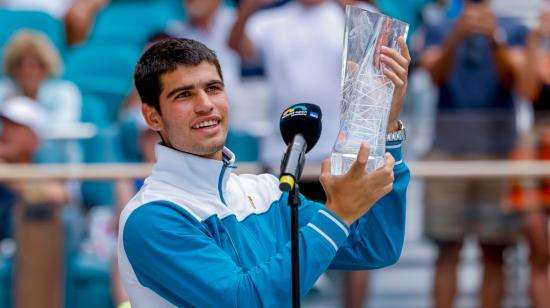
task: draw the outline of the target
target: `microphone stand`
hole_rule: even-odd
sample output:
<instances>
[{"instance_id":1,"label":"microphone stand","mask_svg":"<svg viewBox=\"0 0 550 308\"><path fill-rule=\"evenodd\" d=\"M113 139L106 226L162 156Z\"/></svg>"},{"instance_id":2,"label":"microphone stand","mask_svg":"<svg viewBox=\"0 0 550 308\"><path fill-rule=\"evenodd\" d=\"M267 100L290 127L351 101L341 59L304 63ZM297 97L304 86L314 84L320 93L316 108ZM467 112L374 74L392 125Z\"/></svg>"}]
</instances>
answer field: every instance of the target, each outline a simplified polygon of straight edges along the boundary
<instances>
[{"instance_id":1,"label":"microphone stand","mask_svg":"<svg viewBox=\"0 0 550 308\"><path fill-rule=\"evenodd\" d=\"M292 308L299 308L301 304L300 301L300 274L299 267L300 269L299 248L298 231L299 227L298 216L298 208L300 204L299 191L299 187L297 182L289 193L288 199L288 203L291 208L291 251L292 273Z\"/></svg>"},{"instance_id":2,"label":"microphone stand","mask_svg":"<svg viewBox=\"0 0 550 308\"><path fill-rule=\"evenodd\" d=\"M298 208L300 204L299 189L298 182L301 176L302 171L305 164L305 152L307 145L304 138L301 134L297 134L289 145L283 159L281 169L280 190L289 192L288 199L288 204L291 209L291 246L292 280L292 308L300 308L300 291L299 250L299 221Z\"/></svg>"}]
</instances>

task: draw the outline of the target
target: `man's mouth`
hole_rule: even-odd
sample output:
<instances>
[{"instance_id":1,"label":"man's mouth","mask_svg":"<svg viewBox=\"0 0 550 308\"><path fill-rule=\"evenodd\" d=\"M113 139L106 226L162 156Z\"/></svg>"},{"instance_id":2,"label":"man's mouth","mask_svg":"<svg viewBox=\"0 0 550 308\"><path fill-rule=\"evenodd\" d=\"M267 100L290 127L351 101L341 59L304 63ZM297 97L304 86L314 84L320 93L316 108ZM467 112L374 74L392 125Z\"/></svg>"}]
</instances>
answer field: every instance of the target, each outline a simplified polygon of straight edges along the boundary
<instances>
[{"instance_id":1,"label":"man's mouth","mask_svg":"<svg viewBox=\"0 0 550 308\"><path fill-rule=\"evenodd\" d=\"M205 128L209 127L213 127L219 124L220 122L220 120L206 120L208 121L203 121L191 127L194 129Z\"/></svg>"}]
</instances>

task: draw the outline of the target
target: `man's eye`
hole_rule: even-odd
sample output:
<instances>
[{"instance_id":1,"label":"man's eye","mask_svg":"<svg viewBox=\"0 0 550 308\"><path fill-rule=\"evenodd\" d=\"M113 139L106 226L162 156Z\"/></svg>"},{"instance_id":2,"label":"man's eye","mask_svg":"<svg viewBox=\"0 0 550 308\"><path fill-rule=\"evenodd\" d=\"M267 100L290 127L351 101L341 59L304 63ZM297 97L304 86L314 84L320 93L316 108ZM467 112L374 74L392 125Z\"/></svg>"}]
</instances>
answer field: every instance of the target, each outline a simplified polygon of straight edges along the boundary
<instances>
[{"instance_id":1,"label":"man's eye","mask_svg":"<svg viewBox=\"0 0 550 308\"><path fill-rule=\"evenodd\" d=\"M186 98L191 96L191 93L187 91L183 91L185 92L179 92L181 93L177 94L176 98Z\"/></svg>"},{"instance_id":2,"label":"man's eye","mask_svg":"<svg viewBox=\"0 0 550 308\"><path fill-rule=\"evenodd\" d=\"M210 86L208 87L207 87L206 91L209 92L213 92L220 91L221 89L221 87L219 86Z\"/></svg>"}]
</instances>

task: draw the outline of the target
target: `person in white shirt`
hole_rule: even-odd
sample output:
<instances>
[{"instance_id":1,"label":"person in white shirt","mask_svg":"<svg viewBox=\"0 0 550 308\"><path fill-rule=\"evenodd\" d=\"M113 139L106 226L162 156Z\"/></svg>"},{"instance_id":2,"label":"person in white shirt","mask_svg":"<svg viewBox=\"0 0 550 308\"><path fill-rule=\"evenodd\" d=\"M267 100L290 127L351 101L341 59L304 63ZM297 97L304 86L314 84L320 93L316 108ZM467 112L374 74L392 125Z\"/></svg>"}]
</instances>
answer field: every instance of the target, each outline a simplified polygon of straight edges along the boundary
<instances>
[{"instance_id":1,"label":"person in white shirt","mask_svg":"<svg viewBox=\"0 0 550 308\"><path fill-rule=\"evenodd\" d=\"M339 4L334 1L312 0L291 1L281 7L257 12L262 7L255 1L244 1L239 8L238 18L233 28L229 43L246 61L259 56L262 60L270 90L271 99L269 116L270 126L274 128L262 142L261 151L262 162L268 165L278 165L285 146L281 141L277 129L279 116L283 109L290 105L301 102L310 102L320 106L324 115L323 130L317 145L308 155L308 161L319 162L329 155L338 131L338 114L341 97L340 92L341 60L344 25L344 14Z\"/></svg>"},{"instance_id":2,"label":"person in white shirt","mask_svg":"<svg viewBox=\"0 0 550 308\"><path fill-rule=\"evenodd\" d=\"M12 10L39 11L47 14L63 22L66 35L66 41L68 45L74 45L83 42L87 37L95 21L95 17L103 7L105 7L111 0L0 0L0 7Z\"/></svg>"},{"instance_id":3,"label":"person in white shirt","mask_svg":"<svg viewBox=\"0 0 550 308\"><path fill-rule=\"evenodd\" d=\"M240 76L241 64L239 55L227 45L230 30L235 20L236 15L234 10L226 5L220 0L182 0L183 7L187 16L185 20L176 20L168 23L166 31L171 37L183 37L192 39L201 42L214 50L223 68L224 78L231 107L233 114L239 113L240 106L238 104L240 100L236 98L237 93L241 78ZM231 123L232 127L236 123Z\"/></svg>"},{"instance_id":4,"label":"person in white shirt","mask_svg":"<svg viewBox=\"0 0 550 308\"><path fill-rule=\"evenodd\" d=\"M44 12L48 14L57 19L62 20L67 12L76 0L0 0L0 6L7 8L11 10L24 10L39 11Z\"/></svg>"}]
</instances>

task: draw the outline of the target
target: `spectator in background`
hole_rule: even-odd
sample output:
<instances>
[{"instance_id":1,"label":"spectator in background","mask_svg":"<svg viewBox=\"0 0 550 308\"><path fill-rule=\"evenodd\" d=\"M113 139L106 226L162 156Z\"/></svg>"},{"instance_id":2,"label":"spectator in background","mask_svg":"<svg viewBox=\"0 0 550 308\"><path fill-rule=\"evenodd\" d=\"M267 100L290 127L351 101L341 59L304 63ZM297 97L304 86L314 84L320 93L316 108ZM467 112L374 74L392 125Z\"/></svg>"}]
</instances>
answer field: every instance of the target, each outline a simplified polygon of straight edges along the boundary
<instances>
[{"instance_id":1,"label":"spectator in background","mask_svg":"<svg viewBox=\"0 0 550 308\"><path fill-rule=\"evenodd\" d=\"M422 22L422 16L424 8L429 4L441 0L410 0L406 1L400 0L375 0L379 10L388 15L403 21L410 25L408 38L412 37L420 26Z\"/></svg>"},{"instance_id":2,"label":"spectator in background","mask_svg":"<svg viewBox=\"0 0 550 308\"><path fill-rule=\"evenodd\" d=\"M7 99L17 96L24 96L34 100L45 109L48 122L50 126L60 126L79 122L82 103L82 98L79 90L72 82L56 79L62 70L62 61L58 52L45 35L40 33L26 30L21 30L15 34L5 47L4 62L4 68L7 78L0 79L0 107ZM80 150L76 143L66 143L67 148L58 155L62 156L50 158L56 161L68 161L73 162L80 161ZM57 152L52 143L44 142L44 150ZM48 157L48 152L43 154Z\"/></svg>"},{"instance_id":3,"label":"spectator in background","mask_svg":"<svg viewBox=\"0 0 550 308\"><path fill-rule=\"evenodd\" d=\"M299 102L310 102L320 106L323 113L323 129L317 145L307 155L307 161L317 163L329 157L339 129L339 109L341 98L340 84L341 72L341 63L345 17L343 6L349 4L372 7L369 1L301 0L291 1L280 7L257 12L261 9L275 3L275 1L264 1L246 0L239 3L237 18L230 35L229 46L238 52L243 61L262 60L271 94L270 108L268 113L271 132L261 141L261 160L265 165L275 167L279 164L285 148L277 129L280 115L286 107ZM367 272L356 272L346 274L345 299L347 307L362 307L366 295L367 283ZM324 191L318 182L309 183L305 182L300 184L300 190L309 199L325 201Z\"/></svg>"},{"instance_id":4,"label":"spectator in background","mask_svg":"<svg viewBox=\"0 0 550 308\"><path fill-rule=\"evenodd\" d=\"M167 33L173 37L184 37L199 41L208 46L215 51L221 65L224 69L224 81L229 99L231 108L234 114L238 113L240 108L238 99L235 99L240 81L241 65L239 55L227 45L231 28L235 20L236 15L233 9L224 4L223 0L182 0L182 4L187 18L183 21L175 21L168 24L167 29Z\"/></svg>"},{"instance_id":5,"label":"spectator in background","mask_svg":"<svg viewBox=\"0 0 550 308\"><path fill-rule=\"evenodd\" d=\"M72 5L69 8L64 17L64 21L67 45L72 46L84 42L88 37L93 26L97 15L100 11L110 3L110 0L72 0ZM64 0L67 1L71 1L71 0Z\"/></svg>"},{"instance_id":6,"label":"spectator in background","mask_svg":"<svg viewBox=\"0 0 550 308\"><path fill-rule=\"evenodd\" d=\"M32 163L39 148L47 122L45 112L40 105L28 98L19 96L9 99L0 108L0 162L5 164ZM11 218L13 206L18 202L24 202L62 204L66 204L69 199L68 191L62 183L51 180L43 181L21 182L0 185L0 240L11 236Z\"/></svg>"},{"instance_id":7,"label":"spectator in background","mask_svg":"<svg viewBox=\"0 0 550 308\"><path fill-rule=\"evenodd\" d=\"M62 285L62 275L60 269L62 261L62 235L61 214L63 207L69 202L69 194L67 186L63 182L53 179L15 180L0 184L0 234L0 241L5 236L9 237L2 240L6 243L16 243L9 246L16 247L13 270L13 302L19 307L44 306L53 306L60 301L61 292L40 299L46 299L46 303L36 299L36 291L31 295L25 290L46 287L45 284L52 283L54 287L47 290L55 290L55 284ZM37 150L40 146L43 134L48 124L44 110L41 106L27 97L20 96L9 99L0 108L0 121L2 125L0 132L0 162L7 164L32 164Z\"/></svg>"},{"instance_id":8,"label":"spectator in background","mask_svg":"<svg viewBox=\"0 0 550 308\"><path fill-rule=\"evenodd\" d=\"M95 21L95 17L102 8L108 4L111 0L0 0L0 7L4 7L13 10L21 10L40 11L48 14L64 23L67 45L73 45L83 42L87 37Z\"/></svg>"},{"instance_id":9,"label":"spectator in background","mask_svg":"<svg viewBox=\"0 0 550 308\"><path fill-rule=\"evenodd\" d=\"M428 158L432 160L469 160L482 159L495 160L508 158L516 139L514 104L512 92L516 78L513 62L521 52L520 46L523 42L525 29L509 20L497 18L491 10L487 1L466 1L463 11L456 21L444 20L440 24L427 28L426 41L427 47L420 61L430 74L433 81L439 88L439 95L434 144ZM480 295L481 307L500 307L504 294L505 279L503 268L503 252L506 246L514 244L519 224L502 210L501 204L507 182L470 179L460 180L454 179L427 181L425 221L425 234L437 244L439 252L436 263L434 286L434 307L452 307L456 291L457 276L456 272L461 249L466 235L475 235L481 247L484 270Z\"/></svg>"},{"instance_id":10,"label":"spectator in background","mask_svg":"<svg viewBox=\"0 0 550 308\"><path fill-rule=\"evenodd\" d=\"M311 102L320 106L324 114L322 134L316 146L307 156L308 161L319 162L329 156L339 128L339 105L341 100L340 87L341 62L344 22L345 15L339 3L332 0L302 0L290 1L282 6L258 12L262 8L275 1L259 1L249 0L240 2L237 19L230 35L229 46L238 52L244 61L251 61L256 58L261 58L271 93L269 121L272 132L261 142L261 160L269 166L278 166L285 148L277 129L280 114L287 106L301 102ZM306 193L307 188L302 186L302 192Z\"/></svg>"},{"instance_id":11,"label":"spectator in background","mask_svg":"<svg viewBox=\"0 0 550 308\"><path fill-rule=\"evenodd\" d=\"M55 18L59 20L62 20L73 4L80 0L0 0L0 7L4 7L11 10L21 10L38 11L46 13Z\"/></svg>"},{"instance_id":12,"label":"spectator in background","mask_svg":"<svg viewBox=\"0 0 550 308\"><path fill-rule=\"evenodd\" d=\"M518 90L521 95L534 105L535 116L534 129L524 138L517 156L524 159L537 159L550 160L550 4L546 4L540 18L539 24L527 37L526 49L521 67L518 85ZM548 267L550 262L548 228L548 209L550 209L550 179L546 178L541 181L523 181L520 200L515 200L525 210L524 223L524 233L528 241L530 253L529 261L530 267L530 288L531 302L534 308L550 307L550 283L548 273Z\"/></svg>"}]
</instances>

